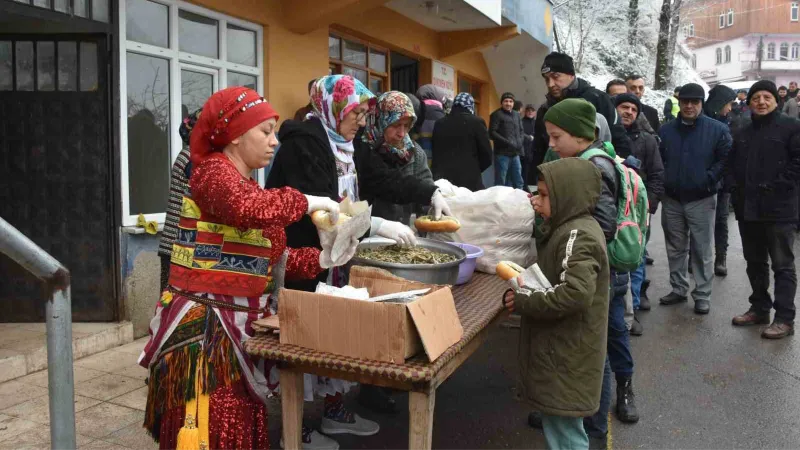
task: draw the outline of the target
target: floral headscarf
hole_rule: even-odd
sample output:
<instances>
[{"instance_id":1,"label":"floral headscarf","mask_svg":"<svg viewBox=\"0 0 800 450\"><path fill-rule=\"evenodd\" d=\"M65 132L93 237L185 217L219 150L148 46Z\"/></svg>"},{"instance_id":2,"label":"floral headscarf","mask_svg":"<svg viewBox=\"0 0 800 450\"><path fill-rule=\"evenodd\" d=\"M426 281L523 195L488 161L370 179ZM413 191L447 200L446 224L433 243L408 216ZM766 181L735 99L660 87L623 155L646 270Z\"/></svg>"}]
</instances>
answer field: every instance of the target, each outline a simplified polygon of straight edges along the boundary
<instances>
[{"instance_id":1,"label":"floral headscarf","mask_svg":"<svg viewBox=\"0 0 800 450\"><path fill-rule=\"evenodd\" d=\"M475 114L475 104L474 99L471 94L464 92L460 92L456 97L454 101L453 106L459 106L469 111L470 113Z\"/></svg>"},{"instance_id":2,"label":"floral headscarf","mask_svg":"<svg viewBox=\"0 0 800 450\"><path fill-rule=\"evenodd\" d=\"M384 133L389 126L405 118L412 118L410 128L415 124L417 118L411 100L403 93L396 91L391 91L381 95L374 106L370 110L367 116L367 123L362 140L383 155L388 157L396 162L405 163L410 159L410 150L414 149L415 145L407 133L401 148L395 148L384 141Z\"/></svg>"},{"instance_id":3,"label":"floral headscarf","mask_svg":"<svg viewBox=\"0 0 800 450\"><path fill-rule=\"evenodd\" d=\"M338 126L345 116L362 103L373 100L375 96L358 80L346 75L332 75L323 77L316 81L311 90L311 104L313 108L312 114L321 120L332 143L342 151L353 153L352 140L348 141L337 132Z\"/></svg>"}]
</instances>

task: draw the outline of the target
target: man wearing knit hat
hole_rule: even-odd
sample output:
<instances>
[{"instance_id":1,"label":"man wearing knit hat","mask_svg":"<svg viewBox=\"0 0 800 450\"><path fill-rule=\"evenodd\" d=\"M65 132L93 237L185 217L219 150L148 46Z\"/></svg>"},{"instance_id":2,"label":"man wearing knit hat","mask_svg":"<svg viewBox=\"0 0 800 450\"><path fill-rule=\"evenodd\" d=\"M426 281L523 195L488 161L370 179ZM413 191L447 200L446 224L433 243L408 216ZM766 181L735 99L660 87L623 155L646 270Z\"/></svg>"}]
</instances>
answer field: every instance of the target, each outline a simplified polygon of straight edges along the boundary
<instances>
[{"instance_id":1,"label":"man wearing knit hat","mask_svg":"<svg viewBox=\"0 0 800 450\"><path fill-rule=\"evenodd\" d=\"M520 113L514 109L515 99L513 93L507 92L501 96L501 108L493 112L490 117L489 134L494 143L495 165L495 186L509 186L518 189L524 189L524 183L522 176L521 157L524 153L524 144L526 140L526 136L524 132Z\"/></svg>"},{"instance_id":2,"label":"man wearing knit hat","mask_svg":"<svg viewBox=\"0 0 800 450\"><path fill-rule=\"evenodd\" d=\"M641 162L637 171L644 182L648 196L650 214L655 214L658 208L660 199L664 191L663 181L664 169L656 137L641 127L645 126L651 130L647 121L639 109L641 105L639 98L632 93L620 94L615 99L615 104L623 124L632 143L632 155ZM650 303L643 286L646 278L645 259L637 270L631 273L631 293L634 310L650 310ZM631 334L637 336L642 334L642 326L635 314L635 319L631 326Z\"/></svg>"},{"instance_id":3,"label":"man wearing knit hat","mask_svg":"<svg viewBox=\"0 0 800 450\"><path fill-rule=\"evenodd\" d=\"M737 132L737 138L730 152L726 183L730 188L736 217L738 221L748 276L753 292L749 298L750 306L747 312L733 318L733 325L744 326L770 323L770 314L773 308L775 312L773 323L761 332L763 338L778 339L794 334L795 300L797 281L793 249L796 223L798 219L798 183L800 179L800 121L782 114L778 109L778 94L774 82L762 80L753 85L747 95L753 122ZM774 303L769 292L769 265L770 261L774 275Z\"/></svg>"},{"instance_id":4,"label":"man wearing knit hat","mask_svg":"<svg viewBox=\"0 0 800 450\"><path fill-rule=\"evenodd\" d=\"M687 259L690 250L692 254L691 261L696 287L692 292L695 314L707 314L710 310L713 281L713 238L715 219L716 197L732 141L728 128L722 123L703 114L702 107L705 97L704 89L698 84L690 83L682 87L678 95L680 110L676 119L663 125L660 130L661 143L660 149L665 168L662 220L669 267L672 292L660 299L660 304L666 306L679 304L688 301L689 286Z\"/></svg>"},{"instance_id":5,"label":"man wearing knit hat","mask_svg":"<svg viewBox=\"0 0 800 450\"><path fill-rule=\"evenodd\" d=\"M635 406L632 382L634 365L630 345L629 331L625 322L625 297L628 289L629 277L628 273L621 273L611 268L611 284L613 288L609 305L608 338L608 364L604 376L600 408L594 416L585 419L584 424L588 435L594 442L607 440L607 421L611 400L611 370L616 375L617 387L617 417L624 422L633 423L640 420ZM605 153L602 141L596 140L595 128L597 114L593 105L582 99L565 99L549 108L543 118L551 147L561 158L578 157L590 149L599 148ZM600 170L602 181L601 193L593 214L604 233L607 241L614 240L617 226L617 196L620 182L612 157L596 156L588 159Z\"/></svg>"},{"instance_id":6,"label":"man wearing knit hat","mask_svg":"<svg viewBox=\"0 0 800 450\"><path fill-rule=\"evenodd\" d=\"M630 155L631 149L630 142L620 122L613 104L608 94L591 86L587 81L576 77L573 60L569 55L557 52L551 52L545 59L541 69L541 75L548 89L547 102L541 106L537 114L534 138L534 152L533 163L535 167L541 164L548 149L549 139L543 118L548 109L564 99L570 99L581 98L593 105L598 113L604 116L611 130L612 137L611 141L617 154L624 158Z\"/></svg>"}]
</instances>

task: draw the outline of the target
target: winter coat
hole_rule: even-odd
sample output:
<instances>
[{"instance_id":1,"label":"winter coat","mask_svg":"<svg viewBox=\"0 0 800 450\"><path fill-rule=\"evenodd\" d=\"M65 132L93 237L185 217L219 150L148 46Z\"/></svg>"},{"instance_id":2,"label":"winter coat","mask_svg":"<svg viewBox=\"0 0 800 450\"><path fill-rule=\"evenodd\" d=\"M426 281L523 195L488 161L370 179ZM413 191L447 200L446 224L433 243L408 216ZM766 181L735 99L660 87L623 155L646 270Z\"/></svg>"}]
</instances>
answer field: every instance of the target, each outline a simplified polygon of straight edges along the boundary
<instances>
[{"instance_id":1,"label":"winter coat","mask_svg":"<svg viewBox=\"0 0 800 450\"><path fill-rule=\"evenodd\" d=\"M491 114L489 130L490 136L494 143L494 155L513 156L520 156L524 154L524 133L521 118L519 112L515 111L506 111L502 107Z\"/></svg>"},{"instance_id":2,"label":"winter coat","mask_svg":"<svg viewBox=\"0 0 800 450\"><path fill-rule=\"evenodd\" d=\"M739 221L792 222L798 221L798 182L800 182L800 121L776 111L763 117L753 116L752 123L737 132L729 157L726 184L730 189L736 216Z\"/></svg>"},{"instance_id":3,"label":"winter coat","mask_svg":"<svg viewBox=\"0 0 800 450\"><path fill-rule=\"evenodd\" d=\"M408 225L412 214L423 215L427 207L430 203L430 198L423 203L396 203L379 198L380 193L362 190L360 193L360 200L365 200L372 204L372 215L378 217L388 220L402 223ZM418 144L415 144L415 152L407 164L400 166L391 163L387 163L388 167L392 167L403 175L411 177L417 180L420 184L427 185L433 184L433 179L430 168L428 166L426 154Z\"/></svg>"},{"instance_id":4,"label":"winter coat","mask_svg":"<svg viewBox=\"0 0 800 450\"><path fill-rule=\"evenodd\" d=\"M658 111L654 108L641 102L642 112L641 110L642 115L646 118L650 126L657 135L660 128L660 121Z\"/></svg>"},{"instance_id":5,"label":"winter coat","mask_svg":"<svg viewBox=\"0 0 800 450\"><path fill-rule=\"evenodd\" d=\"M572 85L563 91L562 99L571 98L582 98L594 105L597 113L603 115L608 123L612 134L612 143L617 153L625 159L631 152L631 145L610 98L606 93L595 88L583 79L576 78ZM549 108L559 101L547 95L547 102L538 109L534 137L534 149L533 163L536 167L542 162L549 146L549 140L544 121L544 116Z\"/></svg>"},{"instance_id":6,"label":"winter coat","mask_svg":"<svg viewBox=\"0 0 800 450\"><path fill-rule=\"evenodd\" d=\"M793 118L800 118L800 106L796 98L790 98L785 104L782 109L782 112Z\"/></svg>"},{"instance_id":7,"label":"winter coat","mask_svg":"<svg viewBox=\"0 0 800 450\"><path fill-rule=\"evenodd\" d=\"M415 127L419 133L412 137L425 151L429 159L432 158L432 137L436 121L446 116L442 103L445 97L444 91L433 85L429 84L421 86L418 90L416 95L421 103L421 109L424 115L423 117L418 117ZM429 101L429 103L424 102Z\"/></svg>"},{"instance_id":8,"label":"winter coat","mask_svg":"<svg viewBox=\"0 0 800 450\"><path fill-rule=\"evenodd\" d=\"M693 124L686 124L680 117L662 126L660 130L660 150L665 169L664 182L666 196L681 202L690 202L706 198L717 193L731 145L731 135L727 126L701 113Z\"/></svg>"},{"instance_id":9,"label":"winter coat","mask_svg":"<svg viewBox=\"0 0 800 450\"><path fill-rule=\"evenodd\" d=\"M599 408L607 339L610 272L603 232L591 215L599 196L601 180L597 169L575 157L539 166L550 193L551 218L537 229L536 243L539 267L554 288L538 290L521 289L515 295L515 309L521 316L519 355L521 393L535 408L545 414L572 417L585 417L594 414Z\"/></svg>"},{"instance_id":10,"label":"winter coat","mask_svg":"<svg viewBox=\"0 0 800 450\"><path fill-rule=\"evenodd\" d=\"M484 189L481 173L492 165L492 150L486 125L483 119L458 106L454 106L452 113L436 122L432 141L433 145L433 151L432 172L435 180L445 178L454 185L476 191Z\"/></svg>"},{"instance_id":11,"label":"winter coat","mask_svg":"<svg viewBox=\"0 0 800 450\"><path fill-rule=\"evenodd\" d=\"M641 162L640 168L637 172L644 182L648 197L650 214L654 214L657 211L660 199L664 192L664 168L659 149L658 143L656 138L653 134L641 129L638 119L627 130L628 135L631 140L633 147L632 155ZM644 123L649 124L646 119Z\"/></svg>"},{"instance_id":12,"label":"winter coat","mask_svg":"<svg viewBox=\"0 0 800 450\"><path fill-rule=\"evenodd\" d=\"M278 132L281 146L274 159L266 184L266 188L292 187L307 195L327 197L339 201L337 168L328 137L320 121L314 118L301 122L285 121ZM428 204L437 187L431 182L422 184L415 177L406 175L388 166L376 152L369 151L368 146L357 137L354 141L355 149L354 159L358 176L359 193L362 198L381 198L394 203L411 203ZM287 245L292 248L309 247L321 248L317 231L308 215L287 227ZM327 270L313 280L286 282L287 288L311 291L315 289L317 281L324 281L327 276Z\"/></svg>"}]
</instances>

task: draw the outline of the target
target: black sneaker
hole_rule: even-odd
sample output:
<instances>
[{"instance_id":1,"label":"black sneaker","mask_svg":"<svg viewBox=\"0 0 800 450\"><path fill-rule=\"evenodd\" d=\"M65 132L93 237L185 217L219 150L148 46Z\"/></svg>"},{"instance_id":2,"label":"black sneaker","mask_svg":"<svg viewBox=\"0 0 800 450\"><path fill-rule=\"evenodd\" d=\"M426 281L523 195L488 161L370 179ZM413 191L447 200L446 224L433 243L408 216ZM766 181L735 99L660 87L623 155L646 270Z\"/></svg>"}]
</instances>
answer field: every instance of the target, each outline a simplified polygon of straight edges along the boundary
<instances>
[{"instance_id":1,"label":"black sneaker","mask_svg":"<svg viewBox=\"0 0 800 450\"><path fill-rule=\"evenodd\" d=\"M631 323L630 334L632 336L642 336L643 334L643 327L636 316L634 314L634 320L632 324Z\"/></svg>"},{"instance_id":2,"label":"black sneaker","mask_svg":"<svg viewBox=\"0 0 800 450\"><path fill-rule=\"evenodd\" d=\"M673 292L661 298L659 301L660 305L668 306L686 302L688 301L688 297L679 295Z\"/></svg>"},{"instance_id":3,"label":"black sneaker","mask_svg":"<svg viewBox=\"0 0 800 450\"><path fill-rule=\"evenodd\" d=\"M652 257L648 256L646 256L645 261L646 265L652 266L654 264L654 260Z\"/></svg>"},{"instance_id":4,"label":"black sneaker","mask_svg":"<svg viewBox=\"0 0 800 450\"><path fill-rule=\"evenodd\" d=\"M589 436L589 450L606 450L608 446L608 436L606 435L601 438Z\"/></svg>"},{"instance_id":5,"label":"black sneaker","mask_svg":"<svg viewBox=\"0 0 800 450\"><path fill-rule=\"evenodd\" d=\"M702 300L697 300L695 301L694 310L696 314L704 315L709 313L710 309L710 302L707 300L700 299Z\"/></svg>"},{"instance_id":6,"label":"black sneaker","mask_svg":"<svg viewBox=\"0 0 800 450\"><path fill-rule=\"evenodd\" d=\"M541 430L543 429L542 416L540 412L536 411L529 412L528 421L529 426L535 429Z\"/></svg>"}]
</instances>

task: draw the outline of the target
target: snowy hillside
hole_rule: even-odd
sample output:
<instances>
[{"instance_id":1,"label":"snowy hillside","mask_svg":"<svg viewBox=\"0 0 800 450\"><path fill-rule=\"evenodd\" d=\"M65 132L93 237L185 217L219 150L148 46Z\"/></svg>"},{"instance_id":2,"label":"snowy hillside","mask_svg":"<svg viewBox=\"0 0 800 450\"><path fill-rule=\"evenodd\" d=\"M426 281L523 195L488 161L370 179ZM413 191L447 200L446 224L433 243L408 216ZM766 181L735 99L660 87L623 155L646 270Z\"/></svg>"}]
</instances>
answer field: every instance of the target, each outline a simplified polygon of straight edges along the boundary
<instances>
[{"instance_id":1,"label":"snowy hillside","mask_svg":"<svg viewBox=\"0 0 800 450\"><path fill-rule=\"evenodd\" d=\"M641 0L635 45L629 45L628 0L575 0L556 11L556 25L562 50L574 58L578 75L603 91L607 83L614 78L621 78L634 73L644 77L647 87L643 101L661 112L665 101L672 93L674 86L693 82L702 85L707 91L708 87L691 67L686 55L690 55L679 43L676 48L671 81L667 90L661 91L653 90L658 33L660 0Z\"/></svg>"}]
</instances>

